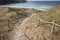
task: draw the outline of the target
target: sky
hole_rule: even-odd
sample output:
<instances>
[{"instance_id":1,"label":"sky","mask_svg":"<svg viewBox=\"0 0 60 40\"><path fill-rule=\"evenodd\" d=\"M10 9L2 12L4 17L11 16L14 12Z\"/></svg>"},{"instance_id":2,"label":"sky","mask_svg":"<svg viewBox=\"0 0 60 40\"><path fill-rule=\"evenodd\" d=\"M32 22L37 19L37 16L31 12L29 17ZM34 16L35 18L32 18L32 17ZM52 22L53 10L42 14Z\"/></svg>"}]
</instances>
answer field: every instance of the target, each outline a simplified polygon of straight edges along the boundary
<instances>
[{"instance_id":1,"label":"sky","mask_svg":"<svg viewBox=\"0 0 60 40\"><path fill-rule=\"evenodd\" d=\"M60 0L26 0L29 1L60 1Z\"/></svg>"}]
</instances>

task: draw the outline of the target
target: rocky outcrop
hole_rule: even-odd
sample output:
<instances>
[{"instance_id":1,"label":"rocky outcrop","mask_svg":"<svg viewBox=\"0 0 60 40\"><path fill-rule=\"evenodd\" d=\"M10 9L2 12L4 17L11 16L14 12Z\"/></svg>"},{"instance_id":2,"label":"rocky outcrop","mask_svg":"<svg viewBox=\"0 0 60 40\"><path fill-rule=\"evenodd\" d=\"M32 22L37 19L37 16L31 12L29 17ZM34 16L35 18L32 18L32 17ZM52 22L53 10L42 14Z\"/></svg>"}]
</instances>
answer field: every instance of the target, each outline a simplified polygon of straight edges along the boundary
<instances>
[{"instance_id":1,"label":"rocky outcrop","mask_svg":"<svg viewBox=\"0 0 60 40\"><path fill-rule=\"evenodd\" d=\"M26 0L0 0L0 5L4 4L15 3L19 3L17 2L22 3L26 2Z\"/></svg>"}]
</instances>

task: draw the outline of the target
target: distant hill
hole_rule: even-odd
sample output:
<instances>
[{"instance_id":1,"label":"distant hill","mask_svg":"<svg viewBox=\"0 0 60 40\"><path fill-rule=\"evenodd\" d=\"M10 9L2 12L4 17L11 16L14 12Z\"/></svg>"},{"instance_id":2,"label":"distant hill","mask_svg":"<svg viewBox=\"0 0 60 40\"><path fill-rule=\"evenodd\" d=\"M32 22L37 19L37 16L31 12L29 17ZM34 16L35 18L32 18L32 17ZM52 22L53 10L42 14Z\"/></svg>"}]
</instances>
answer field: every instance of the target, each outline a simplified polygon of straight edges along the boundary
<instances>
[{"instance_id":1,"label":"distant hill","mask_svg":"<svg viewBox=\"0 0 60 40\"><path fill-rule=\"evenodd\" d=\"M0 0L0 5L12 3L23 3L27 1L25 0Z\"/></svg>"}]
</instances>

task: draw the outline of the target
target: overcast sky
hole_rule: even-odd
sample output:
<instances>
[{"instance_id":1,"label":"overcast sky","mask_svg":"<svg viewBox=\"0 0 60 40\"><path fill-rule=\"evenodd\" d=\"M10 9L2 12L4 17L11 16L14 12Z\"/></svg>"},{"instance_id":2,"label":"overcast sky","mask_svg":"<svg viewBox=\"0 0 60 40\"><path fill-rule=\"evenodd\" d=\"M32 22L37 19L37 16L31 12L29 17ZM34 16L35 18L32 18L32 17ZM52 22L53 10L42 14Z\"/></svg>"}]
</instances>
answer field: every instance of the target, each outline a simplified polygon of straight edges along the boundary
<instances>
[{"instance_id":1,"label":"overcast sky","mask_svg":"<svg viewBox=\"0 0 60 40\"><path fill-rule=\"evenodd\" d=\"M26 0L29 1L60 1L60 0Z\"/></svg>"}]
</instances>

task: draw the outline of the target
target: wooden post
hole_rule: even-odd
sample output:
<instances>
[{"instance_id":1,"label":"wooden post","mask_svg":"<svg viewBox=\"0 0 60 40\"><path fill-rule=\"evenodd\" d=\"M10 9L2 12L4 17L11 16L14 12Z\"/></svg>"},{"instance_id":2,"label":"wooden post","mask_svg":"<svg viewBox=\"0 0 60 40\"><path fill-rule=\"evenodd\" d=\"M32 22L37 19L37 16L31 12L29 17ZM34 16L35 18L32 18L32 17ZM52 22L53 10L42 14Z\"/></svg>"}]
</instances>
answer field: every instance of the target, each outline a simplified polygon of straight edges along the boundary
<instances>
[{"instance_id":1,"label":"wooden post","mask_svg":"<svg viewBox=\"0 0 60 40\"><path fill-rule=\"evenodd\" d=\"M37 28L38 27L40 27L40 14L39 16L36 12L36 19L38 22Z\"/></svg>"},{"instance_id":2,"label":"wooden post","mask_svg":"<svg viewBox=\"0 0 60 40\"><path fill-rule=\"evenodd\" d=\"M54 24L55 26L54 21L54 19L52 23L51 34L53 34L55 29Z\"/></svg>"}]
</instances>

